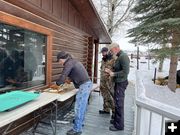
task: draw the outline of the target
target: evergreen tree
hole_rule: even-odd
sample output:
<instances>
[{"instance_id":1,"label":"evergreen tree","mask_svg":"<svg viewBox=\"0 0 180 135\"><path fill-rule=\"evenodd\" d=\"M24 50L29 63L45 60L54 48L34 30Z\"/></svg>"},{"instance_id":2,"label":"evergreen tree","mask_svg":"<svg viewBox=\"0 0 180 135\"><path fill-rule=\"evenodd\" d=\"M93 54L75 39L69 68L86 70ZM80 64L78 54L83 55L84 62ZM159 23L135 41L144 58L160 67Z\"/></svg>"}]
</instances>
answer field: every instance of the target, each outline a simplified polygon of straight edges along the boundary
<instances>
[{"instance_id":1,"label":"evergreen tree","mask_svg":"<svg viewBox=\"0 0 180 135\"><path fill-rule=\"evenodd\" d=\"M162 72L163 68L163 64L166 57L167 59L167 57L166 53L162 51L163 47L162 49L152 49L150 50L152 54L153 53L155 56L155 61L153 61L153 64L157 63L158 61L159 63L158 71L161 72Z\"/></svg>"},{"instance_id":2,"label":"evergreen tree","mask_svg":"<svg viewBox=\"0 0 180 135\"><path fill-rule=\"evenodd\" d=\"M158 51L160 51L169 55L171 59L170 66L169 74L168 87L173 91L175 91L176 87L176 77L177 63L180 44L180 37L179 39L180 33L180 0L137 0L137 2L134 7L131 11L132 12L136 15L135 21L139 22L138 23L137 27L133 27L135 28L129 30L129 37L133 37L134 38L130 41L133 43L139 44L141 45L145 45L149 43L153 43L159 45L162 49ZM163 44L165 44L169 46L164 49L163 48Z\"/></svg>"}]
</instances>

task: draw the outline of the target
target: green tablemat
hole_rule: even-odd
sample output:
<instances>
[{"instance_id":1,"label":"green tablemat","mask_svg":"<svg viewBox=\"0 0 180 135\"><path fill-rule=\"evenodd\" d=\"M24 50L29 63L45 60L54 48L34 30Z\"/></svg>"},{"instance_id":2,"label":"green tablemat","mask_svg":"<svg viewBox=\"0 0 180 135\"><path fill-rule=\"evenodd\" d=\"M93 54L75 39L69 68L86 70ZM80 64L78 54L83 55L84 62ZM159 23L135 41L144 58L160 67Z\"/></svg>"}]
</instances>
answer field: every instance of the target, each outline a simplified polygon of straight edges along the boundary
<instances>
[{"instance_id":1,"label":"green tablemat","mask_svg":"<svg viewBox=\"0 0 180 135\"><path fill-rule=\"evenodd\" d=\"M10 92L3 94L0 95L0 112L12 109L16 107L32 100L37 98L37 97L41 94L32 92L18 91L13 91L11 92Z\"/></svg>"}]
</instances>

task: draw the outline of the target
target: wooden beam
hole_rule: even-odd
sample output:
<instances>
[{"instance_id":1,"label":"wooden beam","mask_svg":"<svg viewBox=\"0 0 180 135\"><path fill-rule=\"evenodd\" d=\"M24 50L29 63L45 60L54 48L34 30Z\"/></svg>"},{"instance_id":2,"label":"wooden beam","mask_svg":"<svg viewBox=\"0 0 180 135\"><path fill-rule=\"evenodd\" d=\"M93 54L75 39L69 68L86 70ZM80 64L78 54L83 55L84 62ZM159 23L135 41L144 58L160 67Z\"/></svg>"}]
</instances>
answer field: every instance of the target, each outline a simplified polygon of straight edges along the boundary
<instances>
[{"instance_id":1,"label":"wooden beam","mask_svg":"<svg viewBox=\"0 0 180 135\"><path fill-rule=\"evenodd\" d=\"M90 78L92 78L92 71L93 57L93 47L94 41L93 37L89 37L88 40L89 38L88 47L88 52L87 65L88 75L89 73Z\"/></svg>"},{"instance_id":2,"label":"wooden beam","mask_svg":"<svg viewBox=\"0 0 180 135\"><path fill-rule=\"evenodd\" d=\"M94 78L93 82L96 83L97 83L97 79L98 67L98 55L99 49L98 51L99 45L99 41L97 40L94 41L95 45L95 51L94 64Z\"/></svg>"},{"instance_id":3,"label":"wooden beam","mask_svg":"<svg viewBox=\"0 0 180 135\"><path fill-rule=\"evenodd\" d=\"M47 58L46 65L47 69L46 67L46 83L49 87L51 85L52 79L51 80L52 72L52 36L48 36L47 41L47 48L46 52L47 56L46 58Z\"/></svg>"}]
</instances>

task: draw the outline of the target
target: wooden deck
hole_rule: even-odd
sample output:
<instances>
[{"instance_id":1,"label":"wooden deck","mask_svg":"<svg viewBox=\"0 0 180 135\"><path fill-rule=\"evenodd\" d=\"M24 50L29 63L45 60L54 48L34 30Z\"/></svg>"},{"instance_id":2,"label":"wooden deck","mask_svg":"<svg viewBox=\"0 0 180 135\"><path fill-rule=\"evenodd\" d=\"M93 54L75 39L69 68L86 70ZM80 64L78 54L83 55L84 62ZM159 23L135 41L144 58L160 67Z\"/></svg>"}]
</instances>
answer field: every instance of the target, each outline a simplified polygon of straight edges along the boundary
<instances>
[{"instance_id":1,"label":"wooden deck","mask_svg":"<svg viewBox=\"0 0 180 135\"><path fill-rule=\"evenodd\" d=\"M116 132L109 131L109 127L111 124L109 123L110 119L110 115L100 114L98 113L99 109L102 109L102 99L101 95L98 94L100 93L94 92L92 93L90 101L86 115L83 131L82 135L132 135L134 127L134 102L135 90L134 85L130 83L126 91L125 106L125 130L123 131L114 131ZM72 122L74 114L73 107L64 115L59 118L61 120L66 120L71 122L69 123L59 123L57 126L57 135L66 135L66 133L72 126ZM51 127L43 125L39 125L38 129L37 130L44 133L44 132L49 135L52 135ZM22 134L25 135L29 134L26 132ZM37 132L36 135L39 135Z\"/></svg>"}]
</instances>

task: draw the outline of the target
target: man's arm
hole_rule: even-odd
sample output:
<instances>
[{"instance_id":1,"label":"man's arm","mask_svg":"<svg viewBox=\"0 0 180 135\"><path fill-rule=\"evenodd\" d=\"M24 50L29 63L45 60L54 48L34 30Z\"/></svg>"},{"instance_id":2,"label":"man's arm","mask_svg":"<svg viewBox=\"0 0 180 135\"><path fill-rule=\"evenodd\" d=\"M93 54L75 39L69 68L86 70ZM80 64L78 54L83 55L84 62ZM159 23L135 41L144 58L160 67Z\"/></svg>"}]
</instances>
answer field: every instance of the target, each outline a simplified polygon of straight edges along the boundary
<instances>
[{"instance_id":1,"label":"man's arm","mask_svg":"<svg viewBox=\"0 0 180 135\"><path fill-rule=\"evenodd\" d=\"M122 77L123 77L129 73L129 59L127 55L123 55L121 59L120 58L121 67L122 65L122 70L118 72L114 72L114 76L119 78Z\"/></svg>"},{"instance_id":2,"label":"man's arm","mask_svg":"<svg viewBox=\"0 0 180 135\"><path fill-rule=\"evenodd\" d=\"M58 85L64 84L67 76L68 76L71 71L73 67L73 65L70 61L68 64L67 62L63 69L61 76L59 78L56 83Z\"/></svg>"}]
</instances>

